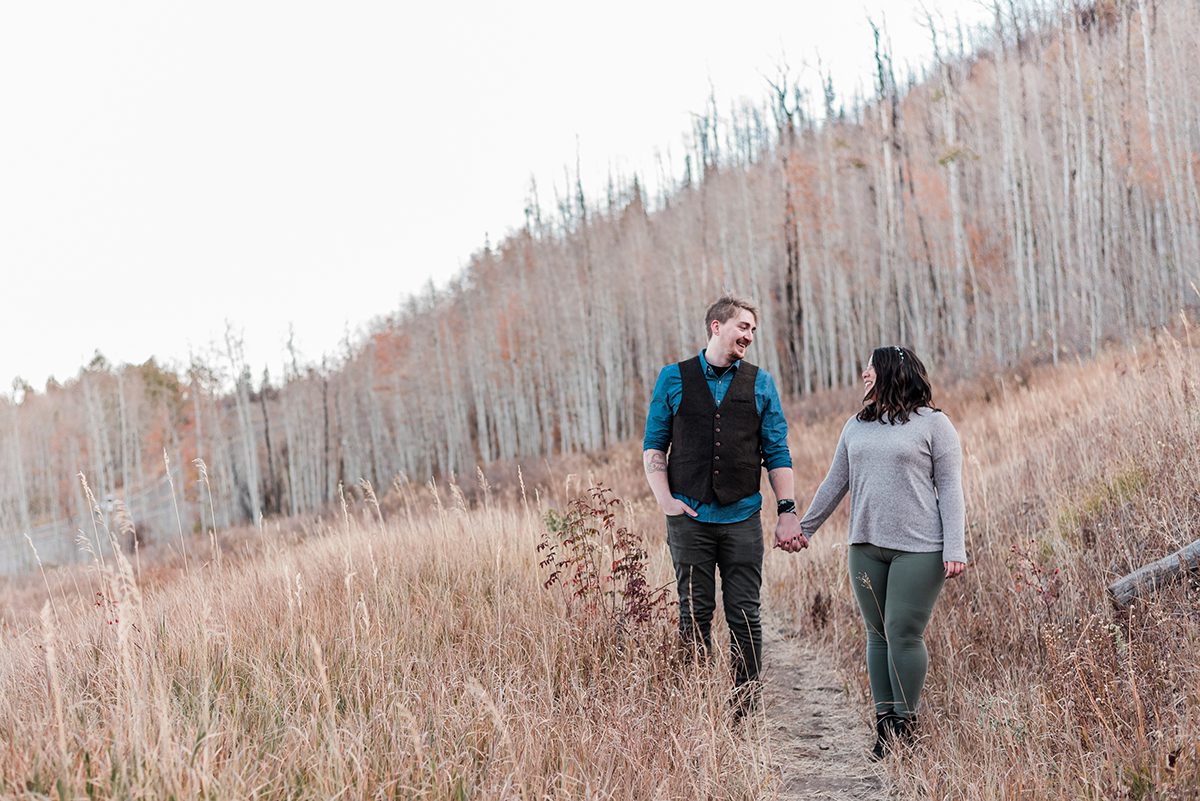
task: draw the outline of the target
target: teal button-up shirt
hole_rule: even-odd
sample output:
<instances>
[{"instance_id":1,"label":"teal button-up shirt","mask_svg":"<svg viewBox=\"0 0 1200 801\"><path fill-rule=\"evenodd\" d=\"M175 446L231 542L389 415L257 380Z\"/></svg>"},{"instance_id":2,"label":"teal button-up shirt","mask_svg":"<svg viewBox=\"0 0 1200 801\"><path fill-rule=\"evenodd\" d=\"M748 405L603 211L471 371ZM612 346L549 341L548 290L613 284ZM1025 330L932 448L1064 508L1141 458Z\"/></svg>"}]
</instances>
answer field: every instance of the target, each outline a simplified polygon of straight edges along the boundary
<instances>
[{"instance_id":1,"label":"teal button-up shirt","mask_svg":"<svg viewBox=\"0 0 1200 801\"><path fill-rule=\"evenodd\" d=\"M792 466L787 440L787 425L774 381L768 372L759 368L754 389L756 407L761 420L760 435L763 461L768 470ZM678 364L673 363L661 369L651 397L642 449L654 449L667 452L671 442L673 417L678 410L682 394L682 380ZM673 492L673 496L695 510L699 521L709 523L733 523L747 519L762 507L762 494L757 493L730 504L707 503ZM702 350L699 357L716 406L720 406L741 362L735 362L720 376L710 367Z\"/></svg>"}]
</instances>

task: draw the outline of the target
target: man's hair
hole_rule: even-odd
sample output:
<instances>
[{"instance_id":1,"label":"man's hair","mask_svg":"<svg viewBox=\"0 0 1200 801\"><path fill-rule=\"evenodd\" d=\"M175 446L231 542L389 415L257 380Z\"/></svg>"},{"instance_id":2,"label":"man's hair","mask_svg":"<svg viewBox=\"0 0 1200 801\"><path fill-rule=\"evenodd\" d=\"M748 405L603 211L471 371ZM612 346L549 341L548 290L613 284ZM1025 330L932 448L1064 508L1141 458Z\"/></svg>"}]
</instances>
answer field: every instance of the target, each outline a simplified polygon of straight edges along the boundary
<instances>
[{"instance_id":1,"label":"man's hair","mask_svg":"<svg viewBox=\"0 0 1200 801\"><path fill-rule=\"evenodd\" d=\"M756 325L760 316L757 307L748 300L730 295L719 297L708 309L705 318L706 336L711 336L711 326L714 321L724 324L742 309L748 311L754 316Z\"/></svg>"}]
</instances>

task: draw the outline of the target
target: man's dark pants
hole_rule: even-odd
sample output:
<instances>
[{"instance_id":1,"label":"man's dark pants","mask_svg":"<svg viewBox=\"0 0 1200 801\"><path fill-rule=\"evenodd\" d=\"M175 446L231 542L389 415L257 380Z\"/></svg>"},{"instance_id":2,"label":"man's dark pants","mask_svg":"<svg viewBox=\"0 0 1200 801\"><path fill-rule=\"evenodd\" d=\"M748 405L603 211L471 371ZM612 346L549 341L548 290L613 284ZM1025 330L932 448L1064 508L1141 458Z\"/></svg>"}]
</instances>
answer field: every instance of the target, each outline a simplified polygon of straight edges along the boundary
<instances>
[{"instance_id":1,"label":"man's dark pants","mask_svg":"<svg viewBox=\"0 0 1200 801\"><path fill-rule=\"evenodd\" d=\"M731 634L731 653L737 687L758 679L761 651L760 595L764 549L760 513L756 513L744 521L720 524L699 522L687 515L667 517L668 542L675 568L679 600L679 628L684 642L706 653L711 649L711 623L715 608L716 576L718 568L721 576L724 612Z\"/></svg>"}]
</instances>

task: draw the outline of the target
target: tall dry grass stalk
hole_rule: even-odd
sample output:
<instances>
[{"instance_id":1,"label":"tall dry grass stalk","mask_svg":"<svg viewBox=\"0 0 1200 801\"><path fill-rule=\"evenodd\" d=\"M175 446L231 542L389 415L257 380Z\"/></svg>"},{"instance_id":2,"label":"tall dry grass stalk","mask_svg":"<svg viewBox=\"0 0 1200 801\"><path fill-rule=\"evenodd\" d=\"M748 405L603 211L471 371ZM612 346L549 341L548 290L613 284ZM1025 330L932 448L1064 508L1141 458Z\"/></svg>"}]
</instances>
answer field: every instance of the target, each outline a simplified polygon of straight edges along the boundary
<instances>
[{"instance_id":1,"label":"tall dry grass stalk","mask_svg":"<svg viewBox=\"0 0 1200 801\"><path fill-rule=\"evenodd\" d=\"M210 544L210 554L213 561L219 568L221 564L221 551L218 545L216 533L217 520L213 498L211 483L209 479L207 465L203 459L195 458L192 463L198 470L198 482L204 485L208 501L211 525L208 529Z\"/></svg>"},{"instance_id":2,"label":"tall dry grass stalk","mask_svg":"<svg viewBox=\"0 0 1200 801\"><path fill-rule=\"evenodd\" d=\"M177 494L171 471L169 456L167 450L163 448L163 457L165 476L170 488L173 509L176 521L181 553L184 564L185 570L190 571L185 537L183 529L182 517L180 512Z\"/></svg>"},{"instance_id":3,"label":"tall dry grass stalk","mask_svg":"<svg viewBox=\"0 0 1200 801\"><path fill-rule=\"evenodd\" d=\"M65 769L69 759L66 742L66 734L63 711L62 696L58 675L57 653L55 643L55 622L48 603L42 607L41 617L43 638L42 643L46 677L47 695L53 714L59 769Z\"/></svg>"}]
</instances>

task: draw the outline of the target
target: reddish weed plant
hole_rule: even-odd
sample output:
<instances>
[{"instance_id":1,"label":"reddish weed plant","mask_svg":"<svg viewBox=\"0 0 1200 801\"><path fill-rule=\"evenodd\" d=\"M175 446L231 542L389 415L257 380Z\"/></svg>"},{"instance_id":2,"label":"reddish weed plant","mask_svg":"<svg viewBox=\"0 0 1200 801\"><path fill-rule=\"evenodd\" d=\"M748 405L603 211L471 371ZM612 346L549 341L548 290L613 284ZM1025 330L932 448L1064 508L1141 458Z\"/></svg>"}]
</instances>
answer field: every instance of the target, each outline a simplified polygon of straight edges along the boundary
<instances>
[{"instance_id":1,"label":"reddish weed plant","mask_svg":"<svg viewBox=\"0 0 1200 801\"><path fill-rule=\"evenodd\" d=\"M1011 545L1008 567L1013 577L1013 586L1016 591L1030 590L1040 601L1045 618L1044 623L1051 622L1054 607L1061 594L1062 588L1061 569L1056 567L1052 569L1045 563L1045 559L1037 552L1038 546L1037 540L1030 538L1027 547L1015 543Z\"/></svg>"},{"instance_id":2,"label":"reddish weed plant","mask_svg":"<svg viewBox=\"0 0 1200 801\"><path fill-rule=\"evenodd\" d=\"M569 617L608 621L619 631L662 629L673 623L673 602L670 597L670 585L652 587L647 578L647 555L640 533L619 522L617 511L623 502L608 488L598 484L569 502L566 513L550 509L544 515L545 530L536 548L541 557L538 566L546 572L543 588L560 587Z\"/></svg>"}]
</instances>

